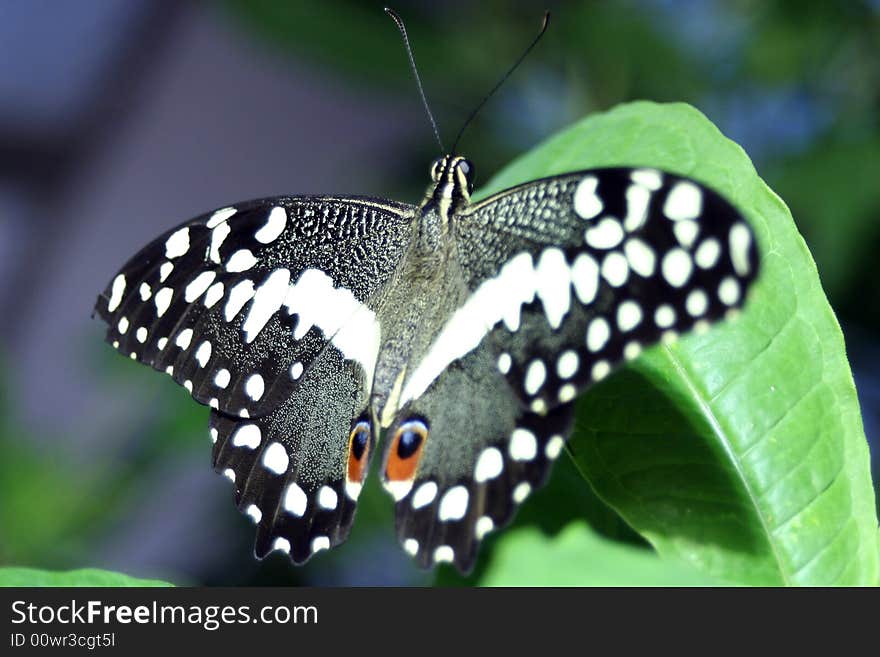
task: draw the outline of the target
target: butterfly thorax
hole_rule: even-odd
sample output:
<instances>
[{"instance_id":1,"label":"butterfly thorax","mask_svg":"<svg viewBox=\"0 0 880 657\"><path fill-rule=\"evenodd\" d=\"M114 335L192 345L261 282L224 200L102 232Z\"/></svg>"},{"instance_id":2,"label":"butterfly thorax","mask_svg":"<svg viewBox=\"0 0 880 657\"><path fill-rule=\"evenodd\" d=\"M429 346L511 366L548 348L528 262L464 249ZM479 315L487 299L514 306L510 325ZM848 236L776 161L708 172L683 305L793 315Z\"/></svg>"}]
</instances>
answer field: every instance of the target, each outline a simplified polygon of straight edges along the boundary
<instances>
[{"instance_id":1,"label":"butterfly thorax","mask_svg":"<svg viewBox=\"0 0 880 657\"><path fill-rule=\"evenodd\" d=\"M470 193L473 187L473 165L465 157L454 155L446 155L434 161L431 168L431 174L432 182L420 207L423 219L430 208L436 208L443 226L449 226L450 218L459 212L470 203Z\"/></svg>"},{"instance_id":2,"label":"butterfly thorax","mask_svg":"<svg viewBox=\"0 0 880 657\"><path fill-rule=\"evenodd\" d=\"M431 344L453 313L465 301L467 290L451 233L451 218L468 204L472 181L472 166L463 157L447 155L437 160L431 168L432 182L413 222L413 238L392 284L377 313L382 327L382 342L378 356L372 391L372 405L384 427L390 423L398 409L398 397L408 374L430 348Z\"/></svg>"}]
</instances>

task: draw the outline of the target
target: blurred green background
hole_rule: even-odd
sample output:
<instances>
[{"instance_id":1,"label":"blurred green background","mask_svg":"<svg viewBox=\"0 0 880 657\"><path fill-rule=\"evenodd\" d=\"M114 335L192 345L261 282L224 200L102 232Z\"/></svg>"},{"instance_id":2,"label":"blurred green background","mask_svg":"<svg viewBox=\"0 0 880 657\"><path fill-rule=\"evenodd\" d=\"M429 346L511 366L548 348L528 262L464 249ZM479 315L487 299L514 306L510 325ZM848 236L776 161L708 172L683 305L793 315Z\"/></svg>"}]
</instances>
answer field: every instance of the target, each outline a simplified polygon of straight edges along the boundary
<instances>
[{"instance_id":1,"label":"blurred green background","mask_svg":"<svg viewBox=\"0 0 880 657\"><path fill-rule=\"evenodd\" d=\"M103 344L101 326L89 317L94 298L126 258L159 232L191 216L239 200L280 193L361 193L416 202L426 185L428 165L437 152L396 31L379 2L234 0L217 3L91 0L67 4L44 1L0 4L0 320L3 388L0 434L0 563L58 569L92 566L187 584L425 584L435 576L415 569L394 541L390 500L375 482L365 491L350 542L298 569L277 554L260 563L252 558L253 526L233 508L228 482L211 472L206 410L165 378L119 357ZM880 231L880 1L759 1L489 2L439 1L395 3L405 20L429 99L446 142L533 36L547 7L554 15L544 40L470 126L459 149L476 161L478 185L503 164L577 118L631 99L692 103L749 153L762 177L787 203L816 260L824 288L843 325L877 475L880 416L880 295L876 288ZM640 540L584 488L572 465L563 457L546 489L529 500L516 521L553 533L574 517L586 517L600 534L638 544ZM491 558L492 540L481 556Z\"/></svg>"}]
</instances>

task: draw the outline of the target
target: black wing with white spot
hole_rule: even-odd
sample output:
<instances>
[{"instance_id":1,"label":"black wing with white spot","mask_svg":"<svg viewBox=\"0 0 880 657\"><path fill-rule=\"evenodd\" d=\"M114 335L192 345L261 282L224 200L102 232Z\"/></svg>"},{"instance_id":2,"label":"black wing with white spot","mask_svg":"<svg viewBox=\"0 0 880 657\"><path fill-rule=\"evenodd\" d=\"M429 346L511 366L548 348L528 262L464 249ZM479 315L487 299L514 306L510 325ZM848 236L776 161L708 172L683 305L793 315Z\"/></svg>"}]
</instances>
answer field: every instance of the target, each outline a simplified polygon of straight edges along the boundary
<instances>
[{"instance_id":1,"label":"black wing with white spot","mask_svg":"<svg viewBox=\"0 0 880 657\"><path fill-rule=\"evenodd\" d=\"M651 169L604 169L539 180L499 194L452 218L457 250L471 293L451 317L404 389L402 409L386 449L384 479L397 501L397 522L400 541L425 566L448 560L465 572L472 566L478 544L486 532L507 524L519 503L544 481L570 432L572 399L619 364L662 339L719 319L740 306L758 268L754 235L740 213L719 195L692 180ZM414 473L400 466L411 462Z\"/></svg>"},{"instance_id":2,"label":"black wing with white spot","mask_svg":"<svg viewBox=\"0 0 880 657\"><path fill-rule=\"evenodd\" d=\"M366 411L380 337L374 309L407 244L414 207L363 198L281 197L246 203L209 213L167 232L137 254L118 273L98 299L95 310L108 325L106 340L121 352L170 375L199 401L212 407L212 436L216 431L215 467L234 476L243 511L261 514L259 552L264 554L272 530L289 543L293 559L302 561L313 548L342 541L347 534L358 482L351 482L349 504L344 497L352 429ZM319 522L284 501L295 498L297 487L303 493L305 510L329 501L331 488L339 501L333 516L328 508ZM359 449L358 467L365 466L370 450ZM366 448L372 446L372 426L368 418Z\"/></svg>"},{"instance_id":3,"label":"black wing with white spot","mask_svg":"<svg viewBox=\"0 0 880 657\"><path fill-rule=\"evenodd\" d=\"M289 396L301 371L307 369L327 341L333 340L370 374L373 346L352 339L346 324L369 330L370 310L395 267L407 240L412 206L368 199L338 199L323 197L282 197L245 203L204 215L165 233L128 261L99 298L94 309L108 325L106 340L122 353L169 374L188 389L198 401L233 415L257 416L269 411Z\"/></svg>"},{"instance_id":4,"label":"black wing with white spot","mask_svg":"<svg viewBox=\"0 0 880 657\"><path fill-rule=\"evenodd\" d=\"M236 506L257 524L255 554L261 559L274 550L286 552L295 563L303 563L314 553L337 545L345 540L349 533L362 483L375 443L372 420L364 410L368 396L359 387L359 372L354 364L346 361L337 349L324 349L301 377L295 393L267 414L257 418L238 418L213 410L210 418L214 468L233 482Z\"/></svg>"},{"instance_id":5,"label":"black wing with white spot","mask_svg":"<svg viewBox=\"0 0 880 657\"><path fill-rule=\"evenodd\" d=\"M389 432L383 460L383 482L395 498L396 529L401 545L424 568L448 561L465 573L474 565L479 543L488 532L500 529L511 521L519 505L546 481L552 463L560 454L571 428L572 404L560 405L543 416L525 409L503 376L496 370L494 353L484 345L449 366L426 393L404 407Z\"/></svg>"},{"instance_id":6,"label":"black wing with white spot","mask_svg":"<svg viewBox=\"0 0 880 657\"><path fill-rule=\"evenodd\" d=\"M532 182L492 197L456 219L456 233L473 293L466 303L480 313L497 360L496 365L525 404L538 414L568 401L646 347L723 318L741 306L758 270L756 241L751 228L737 209L715 192L693 180L653 169L614 168L593 170Z\"/></svg>"}]
</instances>

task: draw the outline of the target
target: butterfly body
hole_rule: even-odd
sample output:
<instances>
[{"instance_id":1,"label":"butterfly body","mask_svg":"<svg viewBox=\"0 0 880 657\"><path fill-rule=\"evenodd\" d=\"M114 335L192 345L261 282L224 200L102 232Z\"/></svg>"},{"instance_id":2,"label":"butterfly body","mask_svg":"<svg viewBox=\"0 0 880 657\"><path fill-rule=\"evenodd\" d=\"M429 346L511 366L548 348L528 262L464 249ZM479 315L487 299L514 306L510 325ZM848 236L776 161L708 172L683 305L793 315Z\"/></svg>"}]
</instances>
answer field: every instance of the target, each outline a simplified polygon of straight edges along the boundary
<instances>
[{"instance_id":1,"label":"butterfly body","mask_svg":"<svg viewBox=\"0 0 880 657\"><path fill-rule=\"evenodd\" d=\"M236 504L257 523L257 556L281 549L299 563L347 538L360 491L382 434L379 474L395 501L397 534L403 547L425 567L446 561L469 570L482 537L508 523L521 503L543 483L570 434L574 398L647 346L724 317L743 304L747 288L758 272L753 233L737 210L713 191L692 180L650 168L601 168L535 180L472 204L473 166L461 156L444 156L432 165L430 187L419 206L361 197L279 197L222 208L169 231L128 261L99 298L95 309L108 325L107 340L123 353L170 375L210 408L215 468L234 481Z\"/></svg>"}]
</instances>

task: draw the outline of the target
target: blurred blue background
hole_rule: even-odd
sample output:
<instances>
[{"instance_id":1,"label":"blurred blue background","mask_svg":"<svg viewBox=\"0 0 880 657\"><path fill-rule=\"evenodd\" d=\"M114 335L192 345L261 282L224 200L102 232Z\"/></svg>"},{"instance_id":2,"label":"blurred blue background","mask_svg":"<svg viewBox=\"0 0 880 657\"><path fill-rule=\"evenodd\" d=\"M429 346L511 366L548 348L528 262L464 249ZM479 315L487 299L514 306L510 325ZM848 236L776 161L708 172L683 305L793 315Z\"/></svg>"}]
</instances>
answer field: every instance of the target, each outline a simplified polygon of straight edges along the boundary
<instances>
[{"instance_id":1,"label":"blurred blue background","mask_svg":"<svg viewBox=\"0 0 880 657\"><path fill-rule=\"evenodd\" d=\"M215 3L99 0L4 2L0 4L0 368L3 389L0 431L0 563L55 568L94 566L186 584L420 584L433 578L415 569L394 541L390 501L375 483L365 492L350 543L297 569L277 554L260 563L252 558L253 526L233 508L228 482L211 471L206 409L191 402L184 390L105 347L101 325L89 315L96 296L127 257L160 232L196 214L245 199L284 193L355 193L418 201L436 150L396 30L377 2L286 2L234 0ZM751 155L761 176L786 200L817 261L822 282L843 326L870 441L880 435L880 297L876 256L880 242L880 1L649 0L616 2L397 1L394 6L406 20L426 90L446 141L535 33L546 6L554 15L545 39L469 128L460 149L476 161L478 184L504 163L573 120L628 100L686 101L696 106ZM561 463L549 492L530 499L522 516L547 520L564 497L567 468ZM566 499L564 513L578 513L578 499Z\"/></svg>"}]
</instances>

